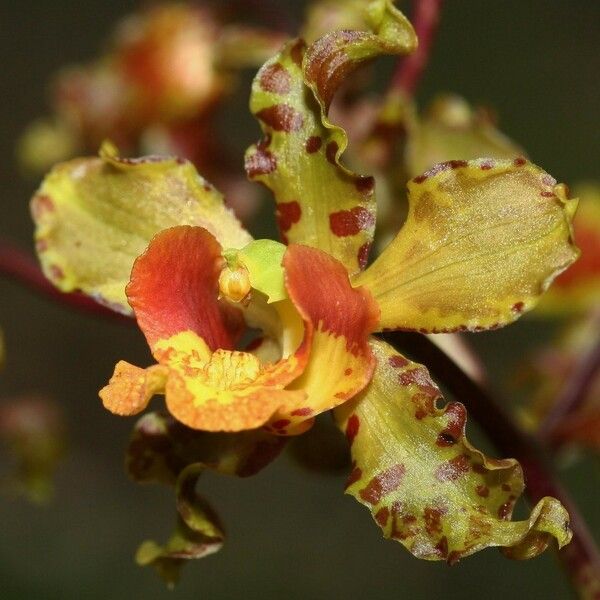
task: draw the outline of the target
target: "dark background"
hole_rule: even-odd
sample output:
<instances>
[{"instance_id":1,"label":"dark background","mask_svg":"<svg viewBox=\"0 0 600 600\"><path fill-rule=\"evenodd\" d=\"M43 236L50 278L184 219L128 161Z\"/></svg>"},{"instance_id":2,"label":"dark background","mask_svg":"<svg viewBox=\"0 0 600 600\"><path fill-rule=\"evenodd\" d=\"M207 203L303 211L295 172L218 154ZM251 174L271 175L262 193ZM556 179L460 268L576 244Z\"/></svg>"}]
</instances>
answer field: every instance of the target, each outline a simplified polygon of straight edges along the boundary
<instances>
[{"instance_id":1,"label":"dark background","mask_svg":"<svg viewBox=\"0 0 600 600\"><path fill-rule=\"evenodd\" d=\"M133 421L112 416L103 409L96 395L120 357L141 365L149 361L145 344L136 329L72 313L35 296L10 282L0 281L0 325L5 333L9 361L0 378L0 399L35 390L50 394L64 406L70 430L71 452L59 471L55 501L39 509L19 500L0 498L0 586L2 598L168 598L166 589L151 570L136 568L132 556L138 542L147 537L164 538L173 523L173 494L166 488L136 486L123 475L123 451ZM491 548L452 567L415 560L399 545L382 539L367 510L342 493L344 475L328 477L303 471L285 457L250 481L207 476L201 485L226 521L229 537L222 553L188 565L173 598L398 599L445 598L564 598L570 594L552 552L525 563L507 561ZM600 3L590 0L518 1L454 1L447 2L430 66L418 95L425 101L436 91L452 91L497 108L503 130L523 145L533 159L559 180L570 184L596 176L600 146L598 124ZM52 72L66 63L87 61L97 53L116 19L133 9L138 3L112 0L38 0L31 2L0 0L0 199L0 235L31 249L32 228L27 202L38 182L23 179L13 157L15 141L28 122L46 112L45 86ZM499 387L530 346L547 334L530 320L498 332L476 335L473 339ZM590 459L562 472L596 533L600 527L597 467ZM239 110L227 116L242 168L241 151L258 137L258 127L243 109L248 97L249 73L235 101ZM292 15L301 13L301 2L288 2Z\"/></svg>"}]
</instances>

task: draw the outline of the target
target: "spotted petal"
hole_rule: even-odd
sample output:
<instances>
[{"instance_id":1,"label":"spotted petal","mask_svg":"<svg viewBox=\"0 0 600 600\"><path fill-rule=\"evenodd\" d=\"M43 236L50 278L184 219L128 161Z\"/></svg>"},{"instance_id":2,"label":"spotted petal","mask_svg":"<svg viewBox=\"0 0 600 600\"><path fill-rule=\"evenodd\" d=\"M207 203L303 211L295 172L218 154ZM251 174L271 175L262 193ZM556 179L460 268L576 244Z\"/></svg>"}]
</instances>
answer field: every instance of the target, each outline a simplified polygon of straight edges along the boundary
<instances>
[{"instance_id":1,"label":"spotted petal","mask_svg":"<svg viewBox=\"0 0 600 600\"><path fill-rule=\"evenodd\" d=\"M127 450L126 461L127 472L131 478L140 483L158 483L173 485L184 468L192 464L202 464L205 469L228 475L246 477L254 475L273 461L280 454L288 438L272 435L261 429L232 434L203 432L190 429L179 422L166 412L151 412L140 418L136 424Z\"/></svg>"},{"instance_id":2,"label":"spotted petal","mask_svg":"<svg viewBox=\"0 0 600 600\"><path fill-rule=\"evenodd\" d=\"M191 163L169 158L124 159L116 157L107 148L101 158L83 158L60 164L49 173L32 199L31 208L36 225L36 245L45 274L62 292L80 290L120 312L131 313L125 295L125 288L135 258L141 254L154 234L163 229L182 224L202 225L227 247L241 247L252 239L224 203L221 195L198 175Z\"/></svg>"},{"instance_id":3,"label":"spotted petal","mask_svg":"<svg viewBox=\"0 0 600 600\"><path fill-rule=\"evenodd\" d=\"M264 431L257 430L235 434L207 433L189 429L164 412L155 412L143 416L136 424L126 455L126 465L128 473L135 481L143 483L152 482L176 486L178 516L177 525L174 533L166 544L162 546L152 541L146 541L139 547L136 558L140 565L153 565L168 583L174 583L178 578L180 568L187 559L201 558L219 550L224 542L223 530L218 519L210 507L194 490L198 478L205 469L224 474L244 477L256 474L274 460L284 447L287 438L270 435Z\"/></svg>"},{"instance_id":4,"label":"spotted petal","mask_svg":"<svg viewBox=\"0 0 600 600\"><path fill-rule=\"evenodd\" d=\"M281 417L294 423L328 410L346 401L362 390L371 378L375 363L368 344L368 337L375 327L378 319L378 308L367 290L351 286L344 266L323 251L307 246L292 244L288 248L283 261L286 277L286 285L290 298L305 321L313 328L310 360L305 371L288 388L303 391L307 395L301 407L296 406Z\"/></svg>"},{"instance_id":5,"label":"spotted petal","mask_svg":"<svg viewBox=\"0 0 600 600\"><path fill-rule=\"evenodd\" d=\"M561 547L571 539L567 512L558 501L548 497L541 500L526 521L510 521L513 508L524 487L522 472L518 463L511 459L499 460L488 458L470 444L464 434L466 415L463 404L450 403L441 409L435 406L442 396L425 368L404 358L383 342L373 341L372 346L378 365L370 387L358 398L336 409L336 419L350 442L353 465L346 491L371 510L373 516L386 537L399 541L415 556L428 560L445 560L451 563L489 546L502 546L513 558L529 558L542 552L554 538Z\"/></svg>"},{"instance_id":6,"label":"spotted petal","mask_svg":"<svg viewBox=\"0 0 600 600\"><path fill-rule=\"evenodd\" d=\"M290 391L283 389L303 372L308 358L312 329L307 327L296 351L275 363L262 363L253 353L233 351L240 311L219 301L218 277L225 262L221 255L221 247L211 234L199 227L181 226L162 231L154 237L145 253L136 260L127 289L128 298L158 364L144 370L120 362L109 384L99 393L106 407L117 414L135 414L143 410L154 393L165 393L168 410L181 422L195 429L210 431L237 431L256 428L266 423L284 405L296 406L306 396L302 390Z\"/></svg>"},{"instance_id":7,"label":"spotted petal","mask_svg":"<svg viewBox=\"0 0 600 600\"><path fill-rule=\"evenodd\" d=\"M417 176L439 163L451 160L466 160L481 157L500 159L513 159L524 154L523 150L494 127L494 123L488 112L471 108L466 101L457 96L444 95L437 98L428 108L424 116L414 122L410 128L406 153L407 166L411 177Z\"/></svg>"},{"instance_id":8,"label":"spotted petal","mask_svg":"<svg viewBox=\"0 0 600 600\"><path fill-rule=\"evenodd\" d=\"M443 163L408 183L409 213L402 230L371 266L356 278L355 284L367 286L381 307L380 327L419 330L425 332L446 332L463 329L476 330L502 326L516 319L523 311L531 309L554 278L577 258L578 252L572 241L571 221L578 201L568 199L565 185L556 185L552 177L521 157L512 161L495 161L484 159Z\"/></svg>"},{"instance_id":9,"label":"spotted petal","mask_svg":"<svg viewBox=\"0 0 600 600\"><path fill-rule=\"evenodd\" d=\"M351 274L364 268L374 231L375 219L374 181L372 177L361 177L351 172L340 163L340 157L347 145L347 134L328 120L327 111L335 91L348 75L366 61L379 55L411 52L417 41L409 23L389 2L368 2L369 14L375 33L348 31L330 33L308 47L300 40L288 43L280 54L265 64L254 79L249 107L259 121L266 138L248 150L246 157L246 169L250 178L261 182L273 191L277 204L277 218L283 239L320 248L342 262Z\"/></svg>"},{"instance_id":10,"label":"spotted petal","mask_svg":"<svg viewBox=\"0 0 600 600\"><path fill-rule=\"evenodd\" d=\"M207 502L195 490L197 480L203 469L201 465L193 464L183 470L177 479L176 492L178 517L175 530L167 542L162 546L151 540L143 541L136 553L136 562L142 566L152 565L167 583L172 586L178 581L180 569L186 560L201 558L219 551L223 544L224 532L216 514Z\"/></svg>"}]
</instances>

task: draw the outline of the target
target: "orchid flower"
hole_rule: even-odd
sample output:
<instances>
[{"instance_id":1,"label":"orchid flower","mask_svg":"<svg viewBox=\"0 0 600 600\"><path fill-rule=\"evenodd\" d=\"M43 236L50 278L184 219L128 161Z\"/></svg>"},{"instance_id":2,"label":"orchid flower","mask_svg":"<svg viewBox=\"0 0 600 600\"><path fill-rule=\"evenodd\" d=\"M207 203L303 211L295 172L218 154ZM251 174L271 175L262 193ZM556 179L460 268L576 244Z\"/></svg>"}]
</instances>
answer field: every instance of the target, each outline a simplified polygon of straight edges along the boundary
<instances>
[{"instance_id":1,"label":"orchid flower","mask_svg":"<svg viewBox=\"0 0 600 600\"><path fill-rule=\"evenodd\" d=\"M175 3L152 4L122 19L110 37L107 51L91 63L63 69L55 76L52 87L53 118L35 122L26 131L19 145L19 156L24 166L35 173L43 172L56 162L90 150L95 151L104 139L109 138L130 152L176 152L206 169L214 168L216 146L211 122L216 107L234 92L236 74L241 68L258 66L277 50L287 37L280 32L228 22L215 5Z\"/></svg>"},{"instance_id":2,"label":"orchid flower","mask_svg":"<svg viewBox=\"0 0 600 600\"><path fill-rule=\"evenodd\" d=\"M54 489L53 477L58 464L63 457L65 449L65 427L63 414L59 406L47 397L35 395L20 395L14 398L1 398L0 403L0 445L9 458L2 461L4 465L8 465L10 470L3 468L0 474L0 491L24 496L33 503L44 503L51 497ZM0 329L0 369L3 365L5 354L3 334Z\"/></svg>"},{"instance_id":3,"label":"orchid flower","mask_svg":"<svg viewBox=\"0 0 600 600\"><path fill-rule=\"evenodd\" d=\"M534 306L551 281L577 258L570 227L576 203L552 177L523 158L458 160L436 165L408 182L409 209L405 224L378 258L368 265L376 218L375 179L350 172L339 160L347 145L346 132L329 121L328 108L339 85L361 64L380 55L412 52L417 42L412 26L389 0L368 1L366 15L372 31L341 31L327 34L310 45L294 39L260 69L253 83L250 106L266 137L246 153L247 176L272 190L283 244L269 240L253 240L222 203L222 197L184 161L157 158L125 159L106 146L99 157L59 165L48 175L33 200L37 246L46 275L63 291L79 289L122 312L133 312L157 363L144 369L121 361L100 394L107 409L124 416L142 412L156 393L164 394L168 415L147 414L138 424L129 452L130 470L137 479L176 482L180 498L193 499L196 476L206 467L233 474L252 474L277 454L282 440L310 429L316 415L330 410L349 443L353 464L345 490L368 508L386 537L397 540L418 558L454 562L486 547L499 545L510 558L536 557L554 538L560 547L570 540L568 513L555 498L543 498L525 521L511 521L513 508L524 487L521 466L513 459L492 459L473 447L465 437L466 411L460 402L439 406L441 393L424 366L415 363L372 334L396 328L421 332L479 331L507 325ZM176 535L163 547L148 542L137 559L170 574L180 560L217 550L223 538L208 508L184 505ZM247 326L262 330L258 340L245 347L240 340Z\"/></svg>"},{"instance_id":4,"label":"orchid flower","mask_svg":"<svg viewBox=\"0 0 600 600\"><path fill-rule=\"evenodd\" d=\"M561 419L552 419L549 426L546 421L553 412L565 389L580 367L596 350L600 335L600 190L596 184L588 183L575 186L574 191L581 200L574 223L574 235L582 253L581 257L572 268L560 275L532 316L540 318L551 318L560 323L559 333L549 346L538 350L521 369L521 379L527 382L529 387L528 402L522 406L521 415L524 424L534 432L543 428L543 432L555 446L581 446L596 450L600 447L600 410L598 403L600 396L600 379L597 375L589 383L588 389L577 406L573 406Z\"/></svg>"}]
</instances>

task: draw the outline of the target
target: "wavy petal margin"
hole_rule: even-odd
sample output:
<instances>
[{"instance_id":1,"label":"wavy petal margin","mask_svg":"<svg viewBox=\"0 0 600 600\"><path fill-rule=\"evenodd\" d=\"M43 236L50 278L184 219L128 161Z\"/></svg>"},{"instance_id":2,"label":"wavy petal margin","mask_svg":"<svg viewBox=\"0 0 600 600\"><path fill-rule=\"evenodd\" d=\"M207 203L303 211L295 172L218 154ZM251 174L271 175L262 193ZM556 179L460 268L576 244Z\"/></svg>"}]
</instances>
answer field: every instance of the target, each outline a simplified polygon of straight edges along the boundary
<instances>
[{"instance_id":1,"label":"wavy petal margin","mask_svg":"<svg viewBox=\"0 0 600 600\"><path fill-rule=\"evenodd\" d=\"M430 105L423 116L410 125L406 154L407 167L411 177L415 177L439 163L451 160L468 160L484 157L498 159L513 159L524 155L524 150L494 127L494 121L489 112L479 108L474 109L461 97L447 94L438 96Z\"/></svg>"},{"instance_id":2,"label":"wavy petal margin","mask_svg":"<svg viewBox=\"0 0 600 600\"><path fill-rule=\"evenodd\" d=\"M165 411L147 413L137 421L128 446L126 458L126 469L132 479L140 483L161 483L173 486L182 470L190 464L201 463L205 469L232 476L245 477L254 475L268 465L279 455L286 443L288 438L273 435L261 429L232 434L204 432L197 431L183 425Z\"/></svg>"},{"instance_id":3,"label":"wavy petal margin","mask_svg":"<svg viewBox=\"0 0 600 600\"><path fill-rule=\"evenodd\" d=\"M153 393L165 393L168 410L181 422L195 429L210 431L238 431L257 428L272 420L279 433L285 432L276 414L281 408L301 405L306 395L303 390L285 390L286 386L303 372L308 359L314 325L308 320L299 344L291 354L274 363L262 363L253 353L234 351L241 318L240 311L219 300L219 276L225 264L219 243L208 231L200 227L180 226L164 230L154 237L145 253L135 261L127 291L128 298L158 364L143 370L120 361L109 384L99 392L105 407L112 412L123 415L137 414L146 407Z\"/></svg>"},{"instance_id":4,"label":"wavy petal margin","mask_svg":"<svg viewBox=\"0 0 600 600\"><path fill-rule=\"evenodd\" d=\"M375 32L344 31L327 34L309 47L301 40L292 41L285 46L281 53L263 66L254 80L249 108L260 122L265 138L246 152L246 170L250 179L263 183L273 192L277 203L277 220L284 241L306 244L324 250L344 264L351 274L365 268L374 233L376 208L373 177L358 176L341 165L340 158L347 145L346 133L327 119L327 110L337 87L361 64L382 54L408 53L416 47L416 38L411 25L392 3L379 0L366 3L367 14Z\"/></svg>"},{"instance_id":5,"label":"wavy petal margin","mask_svg":"<svg viewBox=\"0 0 600 600\"><path fill-rule=\"evenodd\" d=\"M579 199L577 214L574 220L574 234L575 240L581 251L581 257L573 266L559 276L542 299L539 306L533 315L564 316L572 314L582 314L595 308L600 304L600 185L596 183L578 184L573 191L573 196Z\"/></svg>"},{"instance_id":6,"label":"wavy petal margin","mask_svg":"<svg viewBox=\"0 0 600 600\"><path fill-rule=\"evenodd\" d=\"M233 435L199 432L186 427L164 412L155 412L143 416L135 426L126 455L126 466L128 474L136 481L142 483L154 482L175 486L176 490L178 517L175 531L167 543L162 546L152 541L146 541L137 549L136 560L141 566L152 565L171 586L177 581L181 567L187 559L200 558L221 550L224 540L223 528L213 510L195 491L197 481L203 470L208 469L224 474L246 477L257 473L273 461L281 452L287 440L260 430L251 431Z\"/></svg>"},{"instance_id":7,"label":"wavy petal margin","mask_svg":"<svg viewBox=\"0 0 600 600\"><path fill-rule=\"evenodd\" d=\"M79 290L119 312L131 314L125 295L125 289L135 258L142 253L153 236L161 230L178 225L198 225L207 229L226 247L242 247L252 239L242 227L231 210L225 207L221 194L201 177L190 162L172 158L148 157L136 159L118 158L110 146L105 146L99 158L81 158L57 165L48 174L31 201L31 212L36 225L36 246L45 275L63 292Z\"/></svg>"},{"instance_id":8,"label":"wavy petal margin","mask_svg":"<svg viewBox=\"0 0 600 600\"><path fill-rule=\"evenodd\" d=\"M425 367L407 360L384 342L373 340L370 345L379 363L370 386L360 397L336 409L336 420L350 442L353 467L345 490L368 508L386 537L399 541L416 557L428 560L443 560L453 563L486 547L501 546L511 558L530 558L542 552L554 538L561 548L571 540L568 513L556 499L547 497L537 503L528 521L510 521L514 505L524 488L521 466L513 459L499 460L488 458L470 444L465 436L466 412L462 404L453 402L440 409L435 406L442 396Z\"/></svg>"},{"instance_id":9,"label":"wavy petal margin","mask_svg":"<svg viewBox=\"0 0 600 600\"><path fill-rule=\"evenodd\" d=\"M166 543L161 545L151 540L144 541L137 550L135 560L141 566L152 565L169 586L173 587L179 579L181 566L189 559L199 559L219 551L223 547L224 533L218 517L210 506L195 490L197 481L203 469L201 465L194 464L185 468L178 477L176 485L176 502L178 514L175 530Z\"/></svg>"},{"instance_id":10,"label":"wavy petal margin","mask_svg":"<svg viewBox=\"0 0 600 600\"><path fill-rule=\"evenodd\" d=\"M506 325L534 306L555 277L577 259L578 251L573 242L571 224L578 200L568 199L566 185L557 185L552 177L522 157L513 161L485 159L442 163L408 183L409 211L406 222L396 237L372 265L353 282L369 289L381 308L380 328L416 330L426 333L445 333L458 330L476 331Z\"/></svg>"}]
</instances>

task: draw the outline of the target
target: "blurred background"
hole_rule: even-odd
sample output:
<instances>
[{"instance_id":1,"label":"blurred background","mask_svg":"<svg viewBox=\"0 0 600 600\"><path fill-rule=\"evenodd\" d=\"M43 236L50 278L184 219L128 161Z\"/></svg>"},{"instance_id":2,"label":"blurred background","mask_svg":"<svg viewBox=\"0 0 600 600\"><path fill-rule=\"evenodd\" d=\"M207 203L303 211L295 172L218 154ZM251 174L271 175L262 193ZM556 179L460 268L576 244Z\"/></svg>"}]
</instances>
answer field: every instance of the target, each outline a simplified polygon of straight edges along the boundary
<instances>
[{"instance_id":1,"label":"blurred background","mask_svg":"<svg viewBox=\"0 0 600 600\"><path fill-rule=\"evenodd\" d=\"M0 400L32 393L48 394L63 407L69 431L69 451L57 473L55 498L41 508L18 498L0 496L0 579L3 598L197 598L382 599L469 598L566 598L571 594L551 551L530 562L509 562L492 548L451 567L415 560L398 544L382 539L367 510L341 492L346 474L324 475L301 469L285 455L255 478L236 480L206 474L200 485L226 523L228 538L222 552L186 566L177 590L169 593L153 571L135 566L133 552L143 538L165 539L174 521L173 491L130 483L123 470L123 453L134 421L115 417L104 410L97 396L119 358L141 365L149 362L146 344L136 328L78 314L37 297L13 283L0 279L0 326L4 332L8 360L0 376ZM598 127L600 54L597 45L600 28L600 3L583 0L528 1L508 0L501 2L446 2L428 70L419 89L418 99L425 102L441 91L457 92L475 104L492 105L500 117L500 129L522 145L534 162L568 185L597 177L600 142ZM65 64L86 62L98 54L115 22L139 6L139 2L108 0L38 0L32 3L5 2L0 3L0 53L4 62L0 77L0 172L2 196L0 235L32 252L32 230L27 202L40 181L23 175L15 158L15 142L31 120L49 113L47 87L51 74ZM527 318L504 330L473 335L471 340L488 368L495 389L511 402L516 398L509 380L530 348L552 335L552 324ZM587 458L560 472L595 534L600 534L597 460ZM227 117L228 143L243 175L243 150L259 138L259 128L246 109L252 72L244 74ZM291 23L303 13L303 2L275 2ZM257 221L255 231L266 231L275 221L263 215ZM384 59L382 73L394 63ZM479 437L471 422L471 437Z\"/></svg>"}]
</instances>

